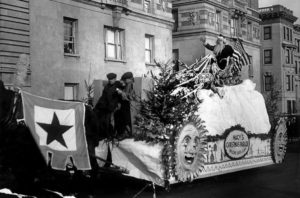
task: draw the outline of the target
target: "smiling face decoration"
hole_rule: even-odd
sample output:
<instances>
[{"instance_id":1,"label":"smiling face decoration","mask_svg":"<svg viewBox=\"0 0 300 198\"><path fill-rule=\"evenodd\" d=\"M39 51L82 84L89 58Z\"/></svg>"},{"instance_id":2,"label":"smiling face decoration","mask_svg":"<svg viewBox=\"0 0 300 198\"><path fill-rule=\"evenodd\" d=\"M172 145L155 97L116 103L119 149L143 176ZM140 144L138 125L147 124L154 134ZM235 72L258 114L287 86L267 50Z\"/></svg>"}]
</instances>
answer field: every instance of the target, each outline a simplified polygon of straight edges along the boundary
<instances>
[{"instance_id":1,"label":"smiling face decoration","mask_svg":"<svg viewBox=\"0 0 300 198\"><path fill-rule=\"evenodd\" d=\"M193 164L194 162L195 157L197 153L199 146L199 141L200 138L194 134L188 134L190 135L186 135L181 143L181 150L183 150L184 151L180 154L183 154L182 158L184 159L183 162L185 166L189 166Z\"/></svg>"},{"instance_id":2,"label":"smiling face decoration","mask_svg":"<svg viewBox=\"0 0 300 198\"><path fill-rule=\"evenodd\" d=\"M182 130L179 134L178 138L176 142L176 171L178 180L183 181L192 180L198 176L201 172L203 167L205 156L205 148L206 144L200 140L204 138L204 134L199 132L197 128L192 124L187 124Z\"/></svg>"}]
</instances>

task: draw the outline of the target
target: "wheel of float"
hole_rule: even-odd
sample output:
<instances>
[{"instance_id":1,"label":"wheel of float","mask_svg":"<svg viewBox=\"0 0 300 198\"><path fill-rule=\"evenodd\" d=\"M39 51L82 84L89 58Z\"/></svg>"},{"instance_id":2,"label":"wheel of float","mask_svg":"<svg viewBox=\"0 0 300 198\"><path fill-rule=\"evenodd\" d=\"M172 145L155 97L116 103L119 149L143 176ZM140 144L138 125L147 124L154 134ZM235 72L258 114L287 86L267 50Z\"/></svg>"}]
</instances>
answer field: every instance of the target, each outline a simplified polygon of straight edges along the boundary
<instances>
[{"instance_id":1,"label":"wheel of float","mask_svg":"<svg viewBox=\"0 0 300 198\"><path fill-rule=\"evenodd\" d=\"M204 166L204 162L207 148L206 135L206 129L199 130L200 127L193 123L188 123L181 128L179 133L174 144L175 150L175 170L176 178L180 181L191 181L199 176L202 171Z\"/></svg>"},{"instance_id":2,"label":"wheel of float","mask_svg":"<svg viewBox=\"0 0 300 198\"><path fill-rule=\"evenodd\" d=\"M288 137L287 132L286 123L284 119L282 118L280 118L274 131L274 132L271 143L272 145L272 156L274 163L282 163L285 157L286 153Z\"/></svg>"}]
</instances>

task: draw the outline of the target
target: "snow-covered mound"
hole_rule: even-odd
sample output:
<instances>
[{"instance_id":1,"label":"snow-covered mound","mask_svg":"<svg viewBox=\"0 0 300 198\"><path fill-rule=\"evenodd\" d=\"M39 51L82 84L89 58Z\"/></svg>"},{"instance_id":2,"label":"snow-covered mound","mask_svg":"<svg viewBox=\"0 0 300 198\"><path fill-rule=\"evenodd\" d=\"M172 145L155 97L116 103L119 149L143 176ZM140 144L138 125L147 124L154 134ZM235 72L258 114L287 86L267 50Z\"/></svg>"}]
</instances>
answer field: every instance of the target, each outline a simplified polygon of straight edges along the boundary
<instances>
[{"instance_id":1,"label":"snow-covered mound","mask_svg":"<svg viewBox=\"0 0 300 198\"><path fill-rule=\"evenodd\" d=\"M213 94L211 90L201 90L197 93L197 97L203 101L199 106L199 109L197 113L201 119L205 121L205 125L208 131L208 135L222 135L225 130L231 127L236 125L240 125L250 132L255 134L268 133L271 127L268 116L266 108L264 99L261 93L255 90L255 84L250 80L245 80L242 84L233 86L227 86L220 88L224 93L224 97L220 98L217 94Z\"/></svg>"}]
</instances>

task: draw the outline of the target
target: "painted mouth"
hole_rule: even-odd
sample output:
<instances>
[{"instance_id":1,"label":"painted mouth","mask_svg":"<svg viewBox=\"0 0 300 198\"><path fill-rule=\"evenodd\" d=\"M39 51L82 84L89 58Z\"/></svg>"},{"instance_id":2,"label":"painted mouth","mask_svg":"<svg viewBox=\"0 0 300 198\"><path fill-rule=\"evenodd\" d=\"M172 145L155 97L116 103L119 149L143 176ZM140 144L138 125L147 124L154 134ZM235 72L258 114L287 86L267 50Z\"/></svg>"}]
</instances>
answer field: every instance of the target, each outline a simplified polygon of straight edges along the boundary
<instances>
[{"instance_id":1,"label":"painted mouth","mask_svg":"<svg viewBox=\"0 0 300 198\"><path fill-rule=\"evenodd\" d=\"M185 156L185 160L188 164L192 164L194 161L194 154L186 154Z\"/></svg>"}]
</instances>

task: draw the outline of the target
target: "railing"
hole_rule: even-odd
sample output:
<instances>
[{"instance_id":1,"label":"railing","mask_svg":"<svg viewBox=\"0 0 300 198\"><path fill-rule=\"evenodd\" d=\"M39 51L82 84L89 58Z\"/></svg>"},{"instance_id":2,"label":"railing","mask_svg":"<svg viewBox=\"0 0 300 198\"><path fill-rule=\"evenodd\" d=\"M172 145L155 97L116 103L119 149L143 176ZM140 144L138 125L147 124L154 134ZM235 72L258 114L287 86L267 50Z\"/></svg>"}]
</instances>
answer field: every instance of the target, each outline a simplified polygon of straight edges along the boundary
<instances>
[{"instance_id":1,"label":"railing","mask_svg":"<svg viewBox=\"0 0 300 198\"><path fill-rule=\"evenodd\" d=\"M273 6L260 8L259 11L261 13L277 12L286 12L288 14L293 15L293 11L281 5L275 5Z\"/></svg>"},{"instance_id":2,"label":"railing","mask_svg":"<svg viewBox=\"0 0 300 198\"><path fill-rule=\"evenodd\" d=\"M247 2L243 2L239 0L234 0L234 5L240 8L245 9L246 3Z\"/></svg>"},{"instance_id":3,"label":"railing","mask_svg":"<svg viewBox=\"0 0 300 198\"><path fill-rule=\"evenodd\" d=\"M232 7L230 8L239 8L245 10L246 8L247 2L244 0L230 0L232 1L228 1L228 5Z\"/></svg>"},{"instance_id":4,"label":"railing","mask_svg":"<svg viewBox=\"0 0 300 198\"><path fill-rule=\"evenodd\" d=\"M259 11L261 13L272 12L273 11L273 7L263 7L265 8L260 8Z\"/></svg>"}]
</instances>

